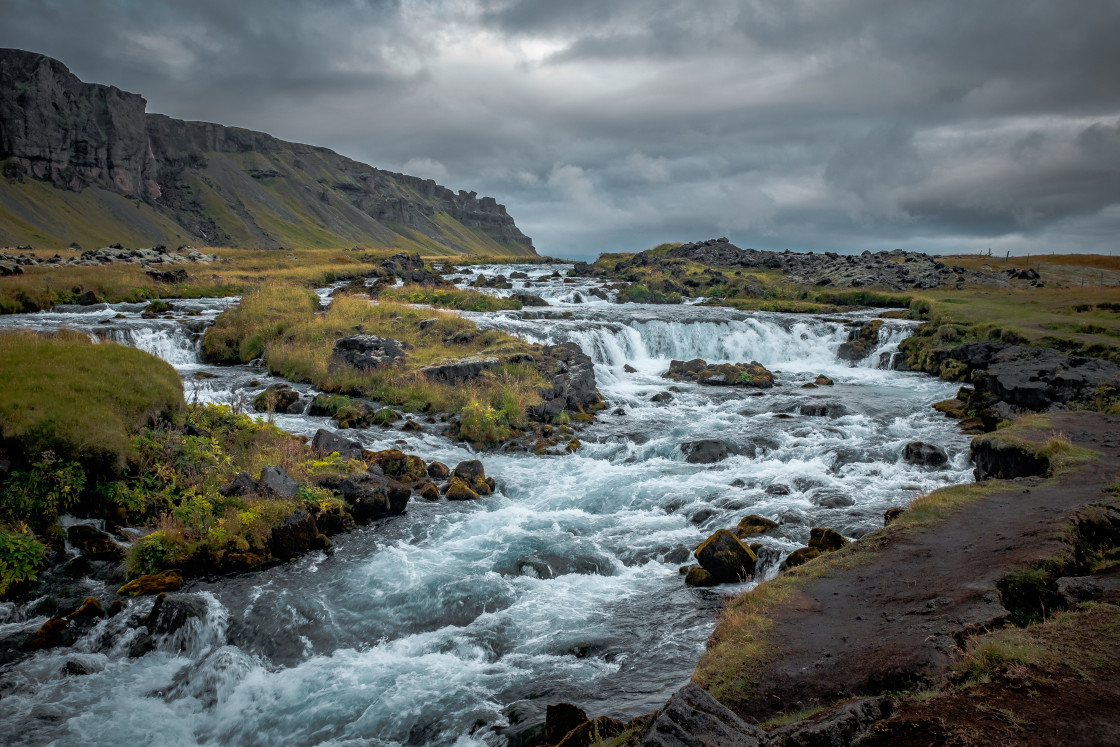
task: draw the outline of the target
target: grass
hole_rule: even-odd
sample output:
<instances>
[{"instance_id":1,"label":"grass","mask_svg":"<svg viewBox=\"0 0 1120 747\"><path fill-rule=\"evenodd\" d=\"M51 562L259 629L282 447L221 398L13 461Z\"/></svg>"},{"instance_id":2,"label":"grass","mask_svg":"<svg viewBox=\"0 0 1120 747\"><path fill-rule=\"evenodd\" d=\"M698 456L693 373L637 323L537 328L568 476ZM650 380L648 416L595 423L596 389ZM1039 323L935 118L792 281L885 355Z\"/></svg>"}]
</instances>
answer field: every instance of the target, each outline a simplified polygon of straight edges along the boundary
<instances>
[{"instance_id":1,"label":"grass","mask_svg":"<svg viewBox=\"0 0 1120 747\"><path fill-rule=\"evenodd\" d=\"M0 399L0 444L17 463L25 464L36 460L42 452L53 451L58 458L80 461L86 469L100 474L120 471L133 454L130 436L136 429L160 420L179 418L185 405L181 381L172 366L142 351L112 343L96 344L83 334L63 332L51 336L26 333L0 333L0 379L5 385L4 397Z\"/></svg>"},{"instance_id":2,"label":"grass","mask_svg":"<svg viewBox=\"0 0 1120 747\"><path fill-rule=\"evenodd\" d=\"M378 295L379 300L401 303L425 305L442 308L476 312L489 312L503 310L521 310L522 302L512 298L502 299L470 289L433 288L414 284L382 289Z\"/></svg>"},{"instance_id":3,"label":"grass","mask_svg":"<svg viewBox=\"0 0 1120 747\"><path fill-rule=\"evenodd\" d=\"M481 331L471 322L453 314L388 302L371 303L366 296L338 295L325 313L314 312L308 292L294 286L271 282L246 295L239 306L220 315L203 340L206 357L225 362L245 362L262 355L268 370L291 380L311 383L325 391L365 397L412 411L457 413L473 402L480 408L492 408L501 428L519 428L525 424L525 408L540 401L536 390L545 384L531 362L507 362L512 355L531 361L540 354L525 342L499 331ZM337 339L365 332L394 339L408 345L403 365L378 368L363 372L347 366L332 365L331 354ZM430 380L420 371L423 367L473 356L495 357L507 361L467 384L448 384ZM454 336L462 342L444 342Z\"/></svg>"}]
</instances>

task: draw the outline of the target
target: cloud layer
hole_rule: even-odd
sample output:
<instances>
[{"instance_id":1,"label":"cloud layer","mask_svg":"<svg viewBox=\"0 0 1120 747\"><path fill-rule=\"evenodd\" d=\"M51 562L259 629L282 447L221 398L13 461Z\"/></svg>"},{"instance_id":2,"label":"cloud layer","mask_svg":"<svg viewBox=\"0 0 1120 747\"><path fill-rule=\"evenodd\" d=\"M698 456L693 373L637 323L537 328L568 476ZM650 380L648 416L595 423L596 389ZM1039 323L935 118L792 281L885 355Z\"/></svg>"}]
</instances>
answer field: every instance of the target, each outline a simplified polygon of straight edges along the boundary
<instances>
[{"instance_id":1,"label":"cloud layer","mask_svg":"<svg viewBox=\"0 0 1120 747\"><path fill-rule=\"evenodd\" d=\"M939 252L1111 251L1120 246L1120 7L1112 0L1087 0L1083 3L952 0L935 3L900 3L883 0L713 0L689 5L670 0L347 0L300 2L296 0L0 0L0 43L58 57L84 80L108 83L146 95L150 111L264 130L283 138L319 144L380 167L414 173L499 198L542 252L570 257L646 248L660 242L727 235L744 247L850 251L898 247Z\"/></svg>"}]
</instances>

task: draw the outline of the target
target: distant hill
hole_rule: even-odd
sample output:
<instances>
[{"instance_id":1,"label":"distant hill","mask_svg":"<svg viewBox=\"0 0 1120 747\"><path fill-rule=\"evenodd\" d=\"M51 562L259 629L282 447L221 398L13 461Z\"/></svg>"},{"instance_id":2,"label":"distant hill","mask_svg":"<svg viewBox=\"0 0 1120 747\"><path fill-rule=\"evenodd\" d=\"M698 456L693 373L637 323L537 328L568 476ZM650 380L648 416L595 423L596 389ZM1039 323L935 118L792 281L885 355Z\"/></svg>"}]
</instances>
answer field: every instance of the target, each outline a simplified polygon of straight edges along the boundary
<instances>
[{"instance_id":1,"label":"distant hill","mask_svg":"<svg viewBox=\"0 0 1120 747\"><path fill-rule=\"evenodd\" d=\"M536 255L532 242L496 200L463 191L455 193L431 180L375 169L324 148L283 141L261 132L146 113L146 99L113 87L82 82L57 60L22 50L0 49L0 247L29 244L36 248L61 248L75 242L87 249L118 241L130 246L195 244L200 246L277 247L398 248L430 254L483 254Z\"/></svg>"}]
</instances>

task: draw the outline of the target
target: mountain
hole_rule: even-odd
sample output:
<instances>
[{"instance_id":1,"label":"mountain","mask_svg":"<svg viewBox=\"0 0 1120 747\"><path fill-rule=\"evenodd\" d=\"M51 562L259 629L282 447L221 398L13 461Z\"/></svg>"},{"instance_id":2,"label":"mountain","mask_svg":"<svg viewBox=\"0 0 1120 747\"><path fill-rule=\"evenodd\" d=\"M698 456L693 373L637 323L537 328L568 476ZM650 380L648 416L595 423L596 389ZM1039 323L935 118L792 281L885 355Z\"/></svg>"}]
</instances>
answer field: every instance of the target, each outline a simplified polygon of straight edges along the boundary
<instances>
[{"instance_id":1,"label":"mountain","mask_svg":"<svg viewBox=\"0 0 1120 747\"><path fill-rule=\"evenodd\" d=\"M82 82L57 60L35 53L0 48L0 246L31 244L37 248L61 248L75 242L87 248L111 243L254 247L397 248L429 254L481 254L536 255L531 241L495 199L460 190L457 194L433 181L377 169L320 147L283 141L265 133L147 113L144 97L114 87Z\"/></svg>"}]
</instances>

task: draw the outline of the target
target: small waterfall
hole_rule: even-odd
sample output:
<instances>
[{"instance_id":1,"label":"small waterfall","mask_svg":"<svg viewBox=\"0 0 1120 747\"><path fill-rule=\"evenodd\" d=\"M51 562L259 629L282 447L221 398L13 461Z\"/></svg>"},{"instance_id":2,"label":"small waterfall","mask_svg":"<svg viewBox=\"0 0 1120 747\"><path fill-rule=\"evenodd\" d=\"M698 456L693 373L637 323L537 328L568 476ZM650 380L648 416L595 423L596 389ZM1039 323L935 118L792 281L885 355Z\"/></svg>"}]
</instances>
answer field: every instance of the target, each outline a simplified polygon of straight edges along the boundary
<instances>
[{"instance_id":1,"label":"small waterfall","mask_svg":"<svg viewBox=\"0 0 1120 747\"><path fill-rule=\"evenodd\" d=\"M902 355L899 349L899 343L911 335L914 329L912 325L904 324L890 325L885 324L880 328L876 348L865 358L856 365L860 367L893 370L896 357Z\"/></svg>"},{"instance_id":2,"label":"small waterfall","mask_svg":"<svg viewBox=\"0 0 1120 747\"><path fill-rule=\"evenodd\" d=\"M198 363L199 357L201 338L178 324L162 324L158 326L147 327L133 326L112 328L97 331L98 336L103 340L114 342L139 349L156 356L177 367L188 366Z\"/></svg>"}]
</instances>

